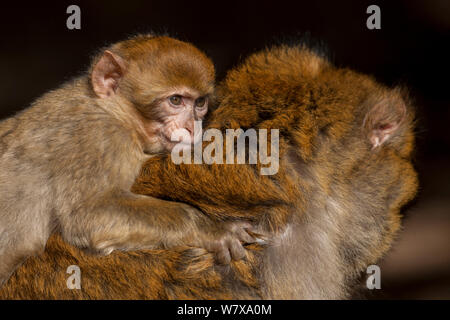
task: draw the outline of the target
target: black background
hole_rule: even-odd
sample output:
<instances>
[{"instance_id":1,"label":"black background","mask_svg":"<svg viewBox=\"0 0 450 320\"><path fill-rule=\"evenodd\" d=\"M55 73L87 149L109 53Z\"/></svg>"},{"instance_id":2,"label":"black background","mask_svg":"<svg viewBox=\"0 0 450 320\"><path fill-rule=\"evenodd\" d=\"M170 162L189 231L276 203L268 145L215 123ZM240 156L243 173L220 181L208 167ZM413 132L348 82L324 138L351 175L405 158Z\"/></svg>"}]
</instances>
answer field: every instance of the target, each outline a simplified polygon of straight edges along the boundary
<instances>
[{"instance_id":1,"label":"black background","mask_svg":"<svg viewBox=\"0 0 450 320\"><path fill-rule=\"evenodd\" d=\"M43 1L29 2L15 1L2 2L0 13L0 118L7 117L26 107L38 96L86 70L93 52L100 47L138 33L153 31L166 32L193 43L206 52L215 62L219 79L245 56L268 45L282 41L297 41L306 35L326 45L329 49L331 59L335 64L373 75L380 81L390 86L402 84L409 88L418 111L417 147L416 166L420 174L421 186L418 198L406 212L405 234L410 228L419 233L401 238L399 247L386 258L383 289L369 296L391 298L450 298L450 204L450 124L449 71L450 45L450 1L443 0L427 1L248 1L188 1L184 2L162 1L129 1ZM81 7L81 30L67 30L66 25L66 7L75 3ZM366 26L367 8L371 3L381 7L381 30L368 30ZM403 273L388 271L409 266L411 268ZM425 260L429 260L425 267L414 268Z\"/></svg>"}]
</instances>

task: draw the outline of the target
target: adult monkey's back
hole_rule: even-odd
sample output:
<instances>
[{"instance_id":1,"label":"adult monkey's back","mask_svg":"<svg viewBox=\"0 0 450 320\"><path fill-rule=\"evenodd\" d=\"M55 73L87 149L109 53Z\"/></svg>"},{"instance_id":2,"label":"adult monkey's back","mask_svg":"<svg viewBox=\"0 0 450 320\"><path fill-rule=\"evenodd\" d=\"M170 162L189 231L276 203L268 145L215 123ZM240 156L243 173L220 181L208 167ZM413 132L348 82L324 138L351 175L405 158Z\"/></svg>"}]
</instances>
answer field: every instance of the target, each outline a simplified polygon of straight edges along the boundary
<instances>
[{"instance_id":1,"label":"adult monkey's back","mask_svg":"<svg viewBox=\"0 0 450 320\"><path fill-rule=\"evenodd\" d=\"M370 264L375 263L388 250L400 225L400 208L416 194L417 178L409 158L414 147L413 112L399 89L389 89L375 82L372 78L344 69L338 69L305 47L283 47L274 48L252 55L239 67L229 73L219 89L219 108L212 113L209 126L221 129L231 128L280 129L280 169L276 175L261 176L259 165L175 165L168 159L152 159L146 165L134 188L134 192L190 203L207 213L221 218L251 220L272 237L267 247L249 246L246 261L236 261L225 267L216 265L212 256L202 249L189 248L131 253L118 253L102 258L89 257L55 239L50 242L46 254L29 260L12 278L7 287L0 291L0 298L280 298L347 298L360 273ZM82 290L69 290L66 286L66 267L77 264L82 270Z\"/></svg>"}]
</instances>

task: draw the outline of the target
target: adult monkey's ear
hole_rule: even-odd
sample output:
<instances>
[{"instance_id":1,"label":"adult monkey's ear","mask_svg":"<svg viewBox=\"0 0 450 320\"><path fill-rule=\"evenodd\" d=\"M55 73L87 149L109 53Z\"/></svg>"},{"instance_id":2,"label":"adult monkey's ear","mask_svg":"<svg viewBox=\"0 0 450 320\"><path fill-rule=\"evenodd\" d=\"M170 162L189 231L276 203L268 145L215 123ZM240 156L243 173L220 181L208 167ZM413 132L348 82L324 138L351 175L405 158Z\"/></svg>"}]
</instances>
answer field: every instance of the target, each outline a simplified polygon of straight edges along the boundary
<instances>
[{"instance_id":1,"label":"adult monkey's ear","mask_svg":"<svg viewBox=\"0 0 450 320\"><path fill-rule=\"evenodd\" d=\"M115 54L108 50L105 50L102 55L97 61L92 70L91 76L91 80L93 88L98 97L105 98L113 95L116 93L119 83L123 76L126 70L126 64L124 60L119 56Z\"/></svg>"},{"instance_id":2,"label":"adult monkey's ear","mask_svg":"<svg viewBox=\"0 0 450 320\"><path fill-rule=\"evenodd\" d=\"M369 100L369 110L365 116L363 124L364 130L374 149L380 146L391 138L397 131L405 120L407 109L405 103L397 89L391 92Z\"/></svg>"}]
</instances>

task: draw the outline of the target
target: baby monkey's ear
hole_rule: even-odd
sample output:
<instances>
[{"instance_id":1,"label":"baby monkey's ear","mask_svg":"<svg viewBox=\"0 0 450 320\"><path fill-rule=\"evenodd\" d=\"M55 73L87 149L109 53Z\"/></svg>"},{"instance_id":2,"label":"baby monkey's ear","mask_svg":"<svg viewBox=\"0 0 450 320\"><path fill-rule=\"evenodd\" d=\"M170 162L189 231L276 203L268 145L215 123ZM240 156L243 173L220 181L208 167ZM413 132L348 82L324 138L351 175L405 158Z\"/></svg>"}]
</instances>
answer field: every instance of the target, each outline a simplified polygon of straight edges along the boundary
<instances>
[{"instance_id":1,"label":"baby monkey's ear","mask_svg":"<svg viewBox=\"0 0 450 320\"><path fill-rule=\"evenodd\" d=\"M105 50L100 58L96 63L92 70L91 79L93 88L98 97L103 98L111 96L115 94L118 87L119 83L123 76L125 72L126 68L126 63L122 58L108 50Z\"/></svg>"},{"instance_id":2,"label":"baby monkey's ear","mask_svg":"<svg viewBox=\"0 0 450 320\"><path fill-rule=\"evenodd\" d=\"M364 131L367 135L369 140L374 148L377 148L390 139L400 127L405 119L406 113L407 111L405 103L397 90L393 90L392 92L375 97L377 98L368 99L369 107L363 123Z\"/></svg>"}]
</instances>

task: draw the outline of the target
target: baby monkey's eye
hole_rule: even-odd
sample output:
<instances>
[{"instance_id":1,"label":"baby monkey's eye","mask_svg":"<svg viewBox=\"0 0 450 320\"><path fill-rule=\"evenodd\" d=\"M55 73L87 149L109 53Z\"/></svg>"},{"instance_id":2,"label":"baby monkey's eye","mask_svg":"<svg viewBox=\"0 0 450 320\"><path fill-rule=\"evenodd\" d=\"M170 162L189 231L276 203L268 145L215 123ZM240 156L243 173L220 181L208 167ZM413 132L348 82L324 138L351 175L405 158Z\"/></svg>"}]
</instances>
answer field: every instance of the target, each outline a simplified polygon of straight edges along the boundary
<instances>
[{"instance_id":1,"label":"baby monkey's eye","mask_svg":"<svg viewBox=\"0 0 450 320\"><path fill-rule=\"evenodd\" d=\"M174 95L169 98L169 99L171 103L172 104L176 106L180 105L182 102L182 97L179 95Z\"/></svg>"},{"instance_id":2,"label":"baby monkey's eye","mask_svg":"<svg viewBox=\"0 0 450 320\"><path fill-rule=\"evenodd\" d=\"M197 99L196 98L195 105L197 108L201 108L205 105L206 99L205 97L201 97Z\"/></svg>"}]
</instances>

